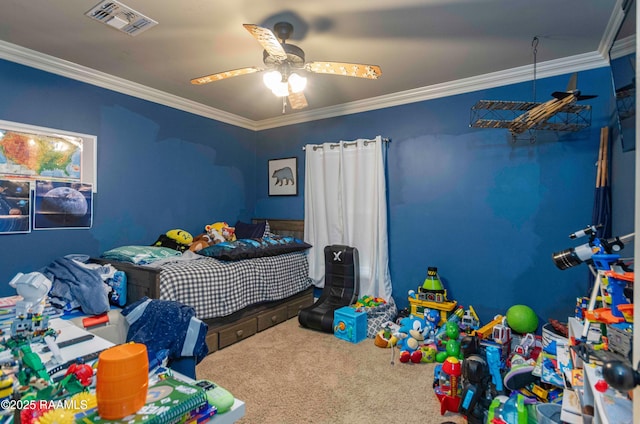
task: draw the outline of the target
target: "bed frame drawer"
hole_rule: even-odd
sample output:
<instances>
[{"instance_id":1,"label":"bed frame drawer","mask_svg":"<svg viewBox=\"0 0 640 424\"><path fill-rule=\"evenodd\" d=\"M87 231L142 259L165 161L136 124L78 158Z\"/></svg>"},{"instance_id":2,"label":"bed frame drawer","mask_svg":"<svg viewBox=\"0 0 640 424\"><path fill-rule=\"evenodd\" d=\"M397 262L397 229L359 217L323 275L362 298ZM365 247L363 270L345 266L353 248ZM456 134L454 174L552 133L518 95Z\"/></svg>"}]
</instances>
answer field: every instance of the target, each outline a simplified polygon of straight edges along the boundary
<instances>
[{"instance_id":1,"label":"bed frame drawer","mask_svg":"<svg viewBox=\"0 0 640 424\"><path fill-rule=\"evenodd\" d=\"M218 350L218 333L216 332L209 332L206 337L205 341L207 345L209 354L214 352Z\"/></svg>"},{"instance_id":2,"label":"bed frame drawer","mask_svg":"<svg viewBox=\"0 0 640 424\"><path fill-rule=\"evenodd\" d=\"M232 325L227 326L218 332L218 347L220 349L242 340L256 333L257 331L257 318L251 318Z\"/></svg>"},{"instance_id":3,"label":"bed frame drawer","mask_svg":"<svg viewBox=\"0 0 640 424\"><path fill-rule=\"evenodd\" d=\"M257 327L259 332L264 330L275 325L283 322L288 319L288 307L285 305L277 309L260 314L257 318Z\"/></svg>"},{"instance_id":4,"label":"bed frame drawer","mask_svg":"<svg viewBox=\"0 0 640 424\"><path fill-rule=\"evenodd\" d=\"M311 306L314 302L313 291L308 291L305 295L296 300L291 302L287 305L288 311L288 318L292 318L298 315L299 311L307 306Z\"/></svg>"}]
</instances>

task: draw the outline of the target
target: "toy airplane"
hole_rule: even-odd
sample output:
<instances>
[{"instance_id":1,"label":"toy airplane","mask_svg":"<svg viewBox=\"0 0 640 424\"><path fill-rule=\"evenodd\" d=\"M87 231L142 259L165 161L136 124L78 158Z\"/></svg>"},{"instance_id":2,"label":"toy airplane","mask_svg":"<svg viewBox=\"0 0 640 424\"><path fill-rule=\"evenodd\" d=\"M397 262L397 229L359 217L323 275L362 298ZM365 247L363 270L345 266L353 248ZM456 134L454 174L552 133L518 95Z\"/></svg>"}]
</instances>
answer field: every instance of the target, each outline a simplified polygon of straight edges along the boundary
<instances>
[{"instance_id":1,"label":"toy airplane","mask_svg":"<svg viewBox=\"0 0 640 424\"><path fill-rule=\"evenodd\" d=\"M577 131L590 126L591 106L587 105L576 105L577 101L598 97L594 95L584 95L576 88L578 75L574 73L570 79L566 91L557 91L552 94L553 98L543 103L538 102L481 100L472 107L472 112L478 115L477 119L472 119L471 127L480 128L506 128L515 136L529 130Z\"/></svg>"}]
</instances>

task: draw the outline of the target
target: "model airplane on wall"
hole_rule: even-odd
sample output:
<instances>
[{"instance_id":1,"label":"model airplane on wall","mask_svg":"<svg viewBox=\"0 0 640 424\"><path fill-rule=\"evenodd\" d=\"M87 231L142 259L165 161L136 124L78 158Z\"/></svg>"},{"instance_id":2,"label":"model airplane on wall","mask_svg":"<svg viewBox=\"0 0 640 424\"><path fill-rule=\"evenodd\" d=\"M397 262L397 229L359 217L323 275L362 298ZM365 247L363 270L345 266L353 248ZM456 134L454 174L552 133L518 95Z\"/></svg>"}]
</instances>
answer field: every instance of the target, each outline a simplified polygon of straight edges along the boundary
<instances>
[{"instance_id":1,"label":"model airplane on wall","mask_svg":"<svg viewBox=\"0 0 640 424\"><path fill-rule=\"evenodd\" d=\"M577 74L573 74L570 79L566 91L552 93L552 99L543 103L519 101L481 100L472 107L472 120L471 127L478 128L504 128L509 130L514 137L519 135L528 130L577 131L589 126L591 118L591 105L576 105L577 101L598 97L594 95L584 95L576 88L577 82Z\"/></svg>"}]
</instances>

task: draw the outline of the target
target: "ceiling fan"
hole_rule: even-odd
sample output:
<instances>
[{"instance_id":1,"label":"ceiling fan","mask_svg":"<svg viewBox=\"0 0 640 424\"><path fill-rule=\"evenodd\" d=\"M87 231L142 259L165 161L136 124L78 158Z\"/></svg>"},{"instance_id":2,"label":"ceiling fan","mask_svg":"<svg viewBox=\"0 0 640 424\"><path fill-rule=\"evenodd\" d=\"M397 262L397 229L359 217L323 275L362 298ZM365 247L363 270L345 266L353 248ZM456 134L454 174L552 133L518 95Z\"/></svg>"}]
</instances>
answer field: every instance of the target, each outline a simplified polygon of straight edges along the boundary
<instances>
[{"instance_id":1,"label":"ceiling fan","mask_svg":"<svg viewBox=\"0 0 640 424\"><path fill-rule=\"evenodd\" d=\"M264 76L264 82L273 92L276 96L283 97L283 114L286 104L285 96L293 109L302 109L308 106L303 90L307 80L296 72L303 71L371 79L378 79L382 73L380 67L376 65L372 65L337 62L305 62L305 54L303 50L295 45L286 43L293 31L293 26L287 22L279 22L274 25L274 31L252 24L243 24L244 28L264 47L263 58L264 68L258 67L248 67L216 73L192 79L190 83L199 85L234 77L269 70Z\"/></svg>"}]
</instances>

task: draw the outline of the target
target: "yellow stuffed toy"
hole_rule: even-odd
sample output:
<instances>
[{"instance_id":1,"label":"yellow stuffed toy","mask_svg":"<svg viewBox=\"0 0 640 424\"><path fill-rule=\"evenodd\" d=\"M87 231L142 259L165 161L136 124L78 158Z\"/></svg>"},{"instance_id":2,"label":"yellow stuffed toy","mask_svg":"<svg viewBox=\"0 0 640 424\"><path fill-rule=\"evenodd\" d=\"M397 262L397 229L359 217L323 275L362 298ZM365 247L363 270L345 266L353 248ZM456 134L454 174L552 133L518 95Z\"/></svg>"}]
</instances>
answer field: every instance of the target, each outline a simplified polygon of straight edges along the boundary
<instances>
[{"instance_id":1,"label":"yellow stuffed toy","mask_svg":"<svg viewBox=\"0 0 640 424\"><path fill-rule=\"evenodd\" d=\"M194 252L197 252L203 248L227 241L235 241L236 237L234 231L236 230L232 227L229 227L227 223L223 222L216 222L216 223L205 226L205 232L195 237L189 249Z\"/></svg>"},{"instance_id":2,"label":"yellow stuffed toy","mask_svg":"<svg viewBox=\"0 0 640 424\"><path fill-rule=\"evenodd\" d=\"M226 222L216 222L216 223L208 225L204 228L209 235L216 243L224 241L236 241L235 230L232 226L231 228Z\"/></svg>"},{"instance_id":3,"label":"yellow stuffed toy","mask_svg":"<svg viewBox=\"0 0 640 424\"><path fill-rule=\"evenodd\" d=\"M184 230L178 229L173 229L168 231L164 234L160 235L157 241L152 246L164 247L168 247L178 251L183 252L188 249L193 241L193 236L188 232Z\"/></svg>"}]
</instances>

